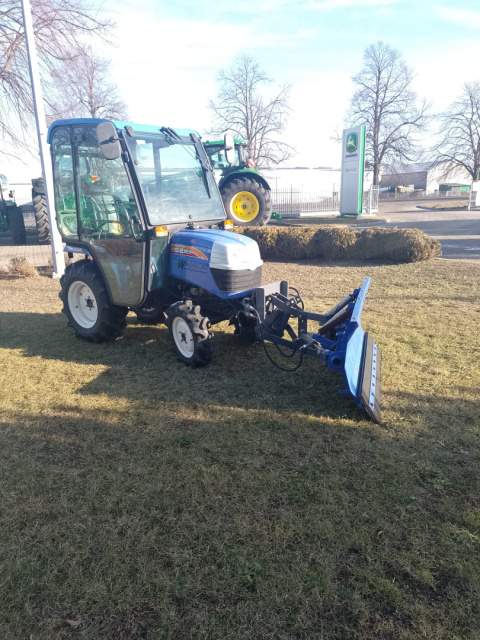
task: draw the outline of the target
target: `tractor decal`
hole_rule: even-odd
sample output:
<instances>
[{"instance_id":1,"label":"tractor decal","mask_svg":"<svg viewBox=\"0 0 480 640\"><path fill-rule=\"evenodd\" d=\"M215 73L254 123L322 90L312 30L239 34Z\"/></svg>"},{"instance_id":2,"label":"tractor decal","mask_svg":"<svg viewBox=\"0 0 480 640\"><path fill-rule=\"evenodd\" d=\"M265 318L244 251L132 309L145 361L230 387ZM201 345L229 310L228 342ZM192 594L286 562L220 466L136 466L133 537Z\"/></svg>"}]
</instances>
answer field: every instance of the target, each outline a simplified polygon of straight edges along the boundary
<instances>
[{"instance_id":1,"label":"tractor decal","mask_svg":"<svg viewBox=\"0 0 480 640\"><path fill-rule=\"evenodd\" d=\"M196 271L205 272L208 270L209 266L208 264L195 262L190 260L179 259L177 263L178 268L183 270L188 269Z\"/></svg>"},{"instance_id":2,"label":"tractor decal","mask_svg":"<svg viewBox=\"0 0 480 640\"><path fill-rule=\"evenodd\" d=\"M208 258L203 252L196 248L183 245L171 244L171 253L175 254L179 254L184 256L198 258L204 260L208 260Z\"/></svg>"}]
</instances>

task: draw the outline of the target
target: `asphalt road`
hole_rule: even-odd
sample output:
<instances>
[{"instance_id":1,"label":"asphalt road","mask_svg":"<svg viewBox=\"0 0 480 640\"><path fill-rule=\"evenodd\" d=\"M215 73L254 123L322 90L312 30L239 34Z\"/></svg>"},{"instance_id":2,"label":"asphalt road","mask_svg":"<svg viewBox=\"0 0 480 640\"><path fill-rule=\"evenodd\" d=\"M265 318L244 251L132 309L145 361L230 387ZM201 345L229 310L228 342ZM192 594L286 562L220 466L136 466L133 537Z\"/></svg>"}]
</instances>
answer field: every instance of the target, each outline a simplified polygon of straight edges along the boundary
<instances>
[{"instance_id":1,"label":"asphalt road","mask_svg":"<svg viewBox=\"0 0 480 640\"><path fill-rule=\"evenodd\" d=\"M418 202L394 203L381 203L379 215L388 219L389 223L382 223L378 226L394 227L418 228L429 235L438 239L442 246L442 257L448 259L459 259L480 260L480 211L441 211L416 209Z\"/></svg>"}]
</instances>

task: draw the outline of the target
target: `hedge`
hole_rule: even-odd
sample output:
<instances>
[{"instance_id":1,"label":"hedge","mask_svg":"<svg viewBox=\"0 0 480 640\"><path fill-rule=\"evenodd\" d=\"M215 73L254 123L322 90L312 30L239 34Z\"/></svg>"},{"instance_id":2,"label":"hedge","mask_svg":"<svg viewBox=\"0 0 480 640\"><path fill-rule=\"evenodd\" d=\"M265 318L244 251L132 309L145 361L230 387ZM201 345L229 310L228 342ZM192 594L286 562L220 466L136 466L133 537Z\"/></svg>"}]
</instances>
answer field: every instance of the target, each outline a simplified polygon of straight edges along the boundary
<instances>
[{"instance_id":1,"label":"hedge","mask_svg":"<svg viewBox=\"0 0 480 640\"><path fill-rule=\"evenodd\" d=\"M242 233L253 239L258 243L262 257L266 259L277 260L315 259L328 261L335 260L345 261L352 260L378 260L396 262L413 262L431 259L441 254L441 244L418 229L402 229L368 228L357 231L347 226L337 226L322 228L312 226L298 227L270 227L247 227L235 228L236 233Z\"/></svg>"}]
</instances>

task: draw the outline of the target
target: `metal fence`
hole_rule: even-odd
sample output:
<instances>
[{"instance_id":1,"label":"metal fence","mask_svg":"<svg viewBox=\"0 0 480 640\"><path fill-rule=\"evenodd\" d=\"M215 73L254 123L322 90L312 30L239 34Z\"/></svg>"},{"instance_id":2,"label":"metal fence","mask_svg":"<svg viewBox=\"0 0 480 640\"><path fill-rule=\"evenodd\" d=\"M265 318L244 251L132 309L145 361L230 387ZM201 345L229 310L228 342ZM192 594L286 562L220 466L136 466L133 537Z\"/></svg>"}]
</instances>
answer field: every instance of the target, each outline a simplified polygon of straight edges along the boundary
<instances>
[{"instance_id":1,"label":"metal fence","mask_svg":"<svg viewBox=\"0 0 480 640\"><path fill-rule=\"evenodd\" d=\"M419 190L388 192L380 192L380 200L385 201L407 199L440 199L444 198L469 199L469 193L464 191L457 190L445 191L437 191L428 193L424 190L417 189Z\"/></svg>"},{"instance_id":2,"label":"metal fence","mask_svg":"<svg viewBox=\"0 0 480 640\"><path fill-rule=\"evenodd\" d=\"M378 212L379 204L379 186L373 186L368 190L363 193L363 201L362 214L373 214Z\"/></svg>"},{"instance_id":3,"label":"metal fence","mask_svg":"<svg viewBox=\"0 0 480 640\"><path fill-rule=\"evenodd\" d=\"M279 189L272 191L273 210L284 217L297 217L319 213L339 213L339 192L335 191L327 192L309 192L293 187L289 189Z\"/></svg>"},{"instance_id":4,"label":"metal fence","mask_svg":"<svg viewBox=\"0 0 480 640\"><path fill-rule=\"evenodd\" d=\"M298 217L315 215L338 214L340 210L340 204L339 191L323 192L311 192L293 187L289 189L279 189L272 191L273 210L278 213L283 217ZM372 214L378 212L379 200L379 190L378 185L363 193L363 214Z\"/></svg>"},{"instance_id":5,"label":"metal fence","mask_svg":"<svg viewBox=\"0 0 480 640\"><path fill-rule=\"evenodd\" d=\"M471 189L469 196L468 204L468 208L469 212L472 208L477 208L477 192L472 190Z\"/></svg>"}]
</instances>

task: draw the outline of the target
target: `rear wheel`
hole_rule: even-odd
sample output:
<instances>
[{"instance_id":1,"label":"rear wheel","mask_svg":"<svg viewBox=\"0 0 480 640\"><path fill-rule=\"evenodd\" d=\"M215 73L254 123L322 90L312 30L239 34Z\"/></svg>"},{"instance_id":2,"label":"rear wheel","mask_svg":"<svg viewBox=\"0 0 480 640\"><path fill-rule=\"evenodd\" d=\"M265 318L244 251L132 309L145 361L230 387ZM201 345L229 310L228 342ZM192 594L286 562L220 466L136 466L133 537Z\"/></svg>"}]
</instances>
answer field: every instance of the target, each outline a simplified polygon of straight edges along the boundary
<instances>
[{"instance_id":1,"label":"rear wheel","mask_svg":"<svg viewBox=\"0 0 480 640\"><path fill-rule=\"evenodd\" d=\"M34 209L35 221L37 232L38 240L40 244L50 244L50 236L49 225L45 195L37 192L33 188L32 193L32 200Z\"/></svg>"},{"instance_id":2,"label":"rear wheel","mask_svg":"<svg viewBox=\"0 0 480 640\"><path fill-rule=\"evenodd\" d=\"M26 243L26 232L24 220L22 210L17 206L12 206L7 208L7 220L9 228L12 238L13 242L17 245Z\"/></svg>"},{"instance_id":3,"label":"rear wheel","mask_svg":"<svg viewBox=\"0 0 480 640\"><path fill-rule=\"evenodd\" d=\"M102 277L96 265L90 260L83 260L74 263L67 268L60 281L61 287L60 297L64 305L62 311L67 317L69 326L73 328L78 337L88 341L97 342L110 341L120 336L126 327L127 308L113 305L109 301L105 285Z\"/></svg>"},{"instance_id":4,"label":"rear wheel","mask_svg":"<svg viewBox=\"0 0 480 640\"><path fill-rule=\"evenodd\" d=\"M254 177L243 177L236 178L222 185L220 190L226 213L228 219L232 220L236 226L262 226L267 224L272 214L271 192L264 187L263 184Z\"/></svg>"},{"instance_id":5,"label":"rear wheel","mask_svg":"<svg viewBox=\"0 0 480 640\"><path fill-rule=\"evenodd\" d=\"M199 306L193 306L191 299L174 303L167 311L167 325L174 350L179 360L192 367L199 367L206 366L211 360L213 353L213 346L211 340L213 336L209 330L211 325L209 319L201 315Z\"/></svg>"}]
</instances>

